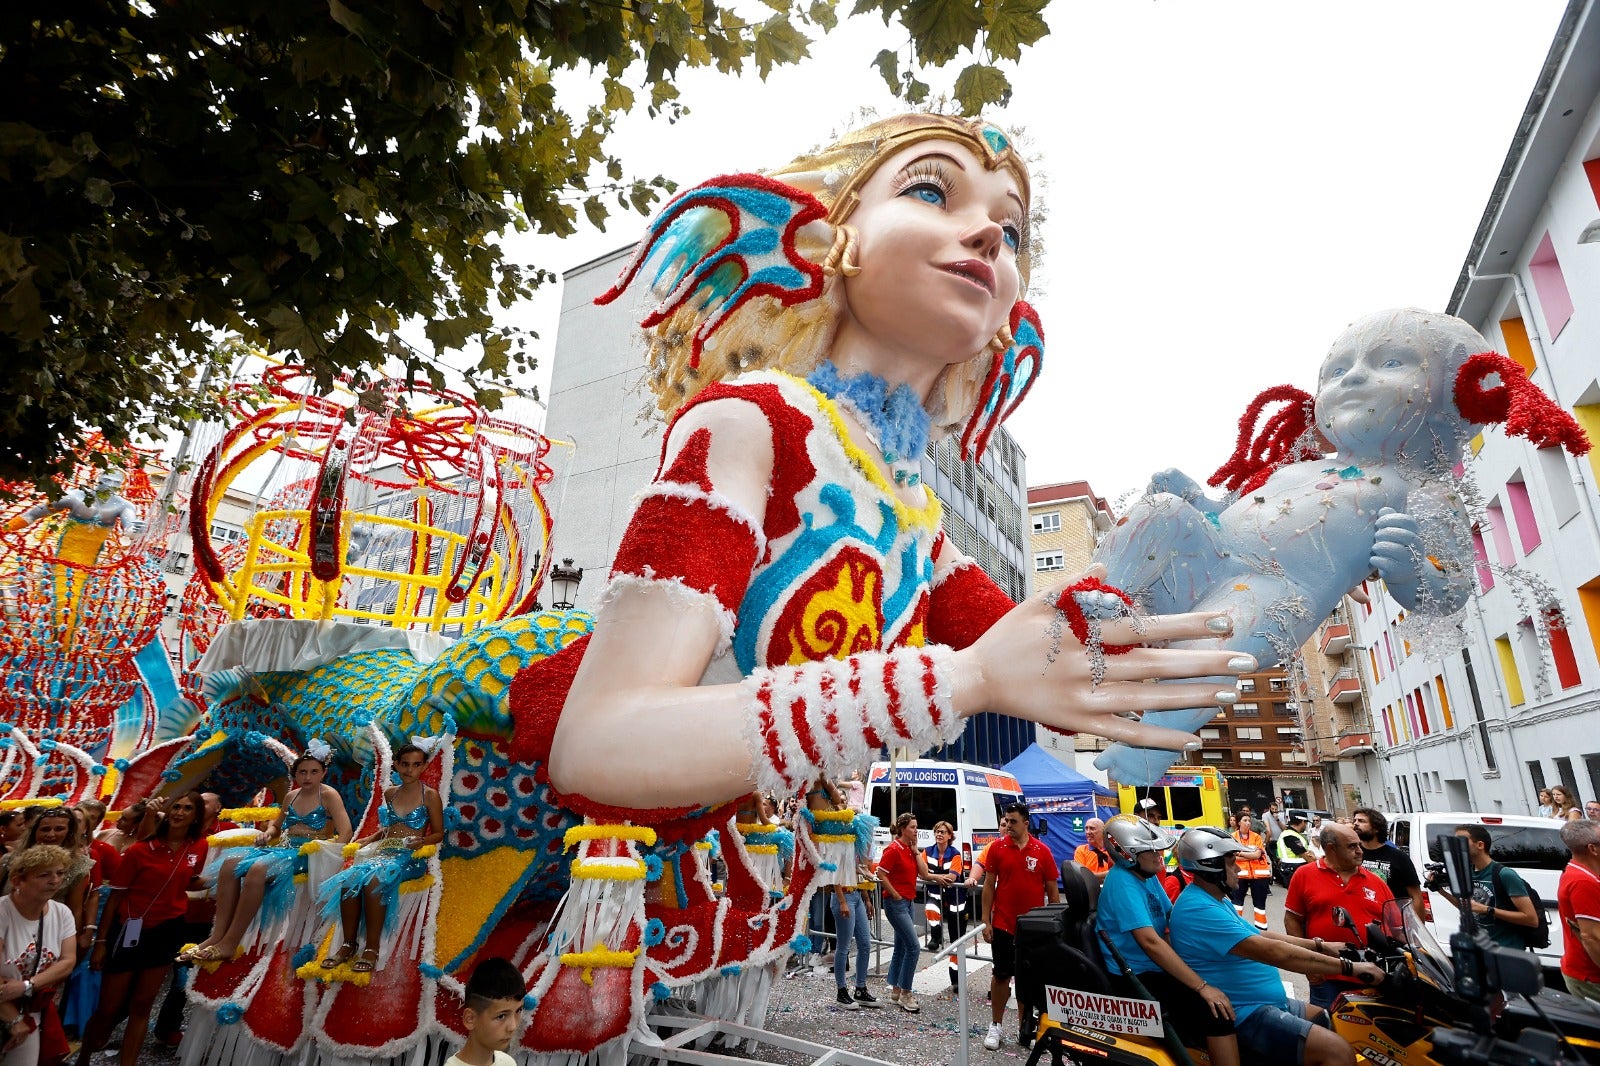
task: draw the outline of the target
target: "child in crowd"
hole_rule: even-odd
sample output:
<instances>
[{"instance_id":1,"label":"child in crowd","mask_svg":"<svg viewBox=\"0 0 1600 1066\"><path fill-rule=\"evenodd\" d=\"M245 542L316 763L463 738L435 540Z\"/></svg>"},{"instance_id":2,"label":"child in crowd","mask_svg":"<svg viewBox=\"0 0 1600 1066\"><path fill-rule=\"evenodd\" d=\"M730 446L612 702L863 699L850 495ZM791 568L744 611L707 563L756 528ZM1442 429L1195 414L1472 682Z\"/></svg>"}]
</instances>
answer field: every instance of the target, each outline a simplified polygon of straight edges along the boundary
<instances>
[{"instance_id":1,"label":"child in crowd","mask_svg":"<svg viewBox=\"0 0 1600 1066\"><path fill-rule=\"evenodd\" d=\"M463 1021L468 1031L466 1045L446 1062L444 1066L514 1066L514 1060L507 1052L522 1023L526 987L521 974L510 962L502 958L488 958L477 965L466 985Z\"/></svg>"}]
</instances>

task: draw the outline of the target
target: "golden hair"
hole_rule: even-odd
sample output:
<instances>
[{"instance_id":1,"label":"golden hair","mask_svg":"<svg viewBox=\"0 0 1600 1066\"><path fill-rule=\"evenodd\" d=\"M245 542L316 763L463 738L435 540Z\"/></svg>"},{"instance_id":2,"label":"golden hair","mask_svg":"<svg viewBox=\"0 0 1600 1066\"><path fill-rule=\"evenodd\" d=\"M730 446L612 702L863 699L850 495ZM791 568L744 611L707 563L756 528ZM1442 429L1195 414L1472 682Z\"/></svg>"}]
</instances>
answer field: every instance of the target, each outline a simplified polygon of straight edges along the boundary
<instances>
[{"instance_id":1,"label":"golden hair","mask_svg":"<svg viewBox=\"0 0 1600 1066\"><path fill-rule=\"evenodd\" d=\"M802 227L796 234L796 250L803 258L824 268L823 290L816 298L788 308L771 296L755 297L731 314L705 344L695 366L691 340L705 313L692 299L661 323L642 331L646 347L648 383L660 411L669 415L708 385L752 370L775 369L805 377L825 358L843 310L842 278L855 276L856 232L847 221L859 202L859 189L888 157L922 140L951 140L969 147L990 169L1006 168L1016 180L1026 205L1031 195L1028 170L1003 131L980 120L913 112L871 123L816 151L801 156L767 175L815 196L828 210L827 218ZM996 337L970 360L950 366L940 375L926 404L935 439L958 429L968 420L979 400L993 354L1005 351L1014 340L1004 324ZM1032 265L1026 247L1019 250L1018 265L1024 291Z\"/></svg>"},{"instance_id":2,"label":"golden hair","mask_svg":"<svg viewBox=\"0 0 1600 1066\"><path fill-rule=\"evenodd\" d=\"M54 845L34 845L12 854L7 864L9 875L13 882L26 878L41 870L46 870L55 866L71 868L73 857L67 849Z\"/></svg>"}]
</instances>

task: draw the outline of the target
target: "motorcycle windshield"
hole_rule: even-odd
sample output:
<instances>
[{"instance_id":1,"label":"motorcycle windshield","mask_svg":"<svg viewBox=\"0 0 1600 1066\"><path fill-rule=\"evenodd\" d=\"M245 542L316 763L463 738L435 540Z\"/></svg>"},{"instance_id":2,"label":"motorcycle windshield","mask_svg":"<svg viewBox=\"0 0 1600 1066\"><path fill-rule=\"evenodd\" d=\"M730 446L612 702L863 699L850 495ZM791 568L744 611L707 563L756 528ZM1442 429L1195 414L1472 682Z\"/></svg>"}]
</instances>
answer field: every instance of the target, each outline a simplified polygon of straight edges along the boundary
<instances>
[{"instance_id":1,"label":"motorcycle windshield","mask_svg":"<svg viewBox=\"0 0 1600 1066\"><path fill-rule=\"evenodd\" d=\"M1383 925L1388 935L1405 943L1411 951L1419 974L1441 989L1454 990L1454 972L1452 963L1427 926L1414 911L1409 900L1401 901L1392 900L1384 905Z\"/></svg>"}]
</instances>

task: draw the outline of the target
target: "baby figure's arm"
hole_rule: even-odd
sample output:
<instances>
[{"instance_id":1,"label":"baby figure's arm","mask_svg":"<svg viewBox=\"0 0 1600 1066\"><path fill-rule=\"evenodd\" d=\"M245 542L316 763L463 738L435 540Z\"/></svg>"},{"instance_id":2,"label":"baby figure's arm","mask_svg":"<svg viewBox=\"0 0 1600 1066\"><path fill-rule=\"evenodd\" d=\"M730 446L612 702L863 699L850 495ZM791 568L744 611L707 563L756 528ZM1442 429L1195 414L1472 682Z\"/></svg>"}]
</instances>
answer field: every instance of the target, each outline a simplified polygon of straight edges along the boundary
<instances>
[{"instance_id":1,"label":"baby figure's arm","mask_svg":"<svg viewBox=\"0 0 1600 1066\"><path fill-rule=\"evenodd\" d=\"M1179 497L1203 513L1214 516L1220 513L1226 506L1226 502L1213 499L1205 494L1203 487L1183 472L1170 467L1153 475L1147 490L1149 494L1169 493Z\"/></svg>"},{"instance_id":2,"label":"baby figure's arm","mask_svg":"<svg viewBox=\"0 0 1600 1066\"><path fill-rule=\"evenodd\" d=\"M1448 614L1460 609L1472 593L1470 570L1459 561L1466 557L1460 544L1453 545L1456 550L1436 556L1427 553L1417 520L1411 515L1385 507L1379 513L1370 563L1399 603L1408 610L1420 610L1432 614Z\"/></svg>"}]
</instances>

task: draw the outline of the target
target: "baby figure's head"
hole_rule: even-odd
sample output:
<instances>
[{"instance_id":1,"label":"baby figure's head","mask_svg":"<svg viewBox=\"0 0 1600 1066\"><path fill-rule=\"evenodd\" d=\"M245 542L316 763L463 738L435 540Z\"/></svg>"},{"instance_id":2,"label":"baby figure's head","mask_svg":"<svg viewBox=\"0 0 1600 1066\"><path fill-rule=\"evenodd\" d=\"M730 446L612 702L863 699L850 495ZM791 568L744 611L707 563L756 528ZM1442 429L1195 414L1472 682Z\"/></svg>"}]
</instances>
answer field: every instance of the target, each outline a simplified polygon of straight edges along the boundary
<instances>
[{"instance_id":1,"label":"baby figure's head","mask_svg":"<svg viewBox=\"0 0 1600 1066\"><path fill-rule=\"evenodd\" d=\"M1402 459L1421 466L1450 468L1459 460L1462 446L1474 430L1455 405L1454 392L1458 375L1470 356L1491 350L1488 342L1463 319L1412 309L1394 309L1365 316L1348 327L1333 344L1320 369L1315 401L1315 425L1343 458L1369 461Z\"/></svg>"}]
</instances>

